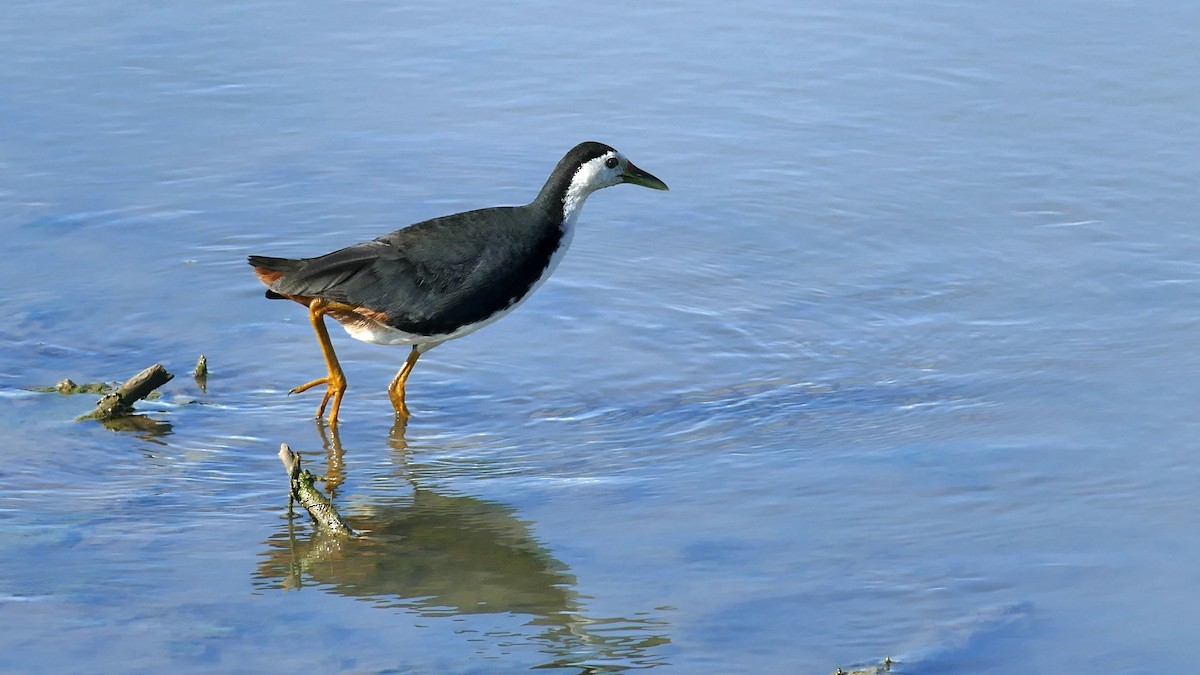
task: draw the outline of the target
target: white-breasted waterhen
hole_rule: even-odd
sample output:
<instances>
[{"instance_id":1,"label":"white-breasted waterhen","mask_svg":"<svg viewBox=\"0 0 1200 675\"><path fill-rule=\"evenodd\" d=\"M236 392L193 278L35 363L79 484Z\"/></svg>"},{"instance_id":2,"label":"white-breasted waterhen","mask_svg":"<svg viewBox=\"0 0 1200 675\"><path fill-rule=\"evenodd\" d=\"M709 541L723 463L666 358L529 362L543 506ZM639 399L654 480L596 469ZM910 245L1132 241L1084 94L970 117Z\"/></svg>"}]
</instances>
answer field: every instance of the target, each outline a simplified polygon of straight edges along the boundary
<instances>
[{"instance_id":1,"label":"white-breasted waterhen","mask_svg":"<svg viewBox=\"0 0 1200 675\"><path fill-rule=\"evenodd\" d=\"M666 191L666 183L633 165L622 153L600 142L584 142L571 149L558 163L536 198L527 205L487 208L449 215L413 224L379 238L313 258L298 259L252 256L248 259L259 279L268 286L267 298L287 298L306 305L326 362L327 375L292 389L288 394L302 392L323 383L327 387L316 415L321 418L330 402L328 422L335 424L347 384L323 321L326 314L339 322L353 338L378 344L413 346L406 361L388 388L397 417L409 417L404 391L406 379L421 354L446 341L469 334L511 312L551 275L568 247L584 201L593 191L625 182Z\"/></svg>"}]
</instances>

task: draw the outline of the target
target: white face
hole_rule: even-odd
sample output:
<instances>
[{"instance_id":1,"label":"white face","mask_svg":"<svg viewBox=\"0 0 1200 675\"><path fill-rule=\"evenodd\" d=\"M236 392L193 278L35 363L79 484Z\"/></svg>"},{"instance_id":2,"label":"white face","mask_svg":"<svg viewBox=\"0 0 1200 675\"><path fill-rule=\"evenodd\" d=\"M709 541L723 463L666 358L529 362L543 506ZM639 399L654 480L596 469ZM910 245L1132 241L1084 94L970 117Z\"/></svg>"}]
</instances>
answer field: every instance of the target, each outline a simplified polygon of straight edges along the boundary
<instances>
[{"instance_id":1,"label":"white face","mask_svg":"<svg viewBox=\"0 0 1200 675\"><path fill-rule=\"evenodd\" d=\"M599 189L619 184L624 181L622 175L629 161L621 154L614 150L592 160L581 166L573 178L568 192L577 191L582 191L588 194Z\"/></svg>"},{"instance_id":2,"label":"white face","mask_svg":"<svg viewBox=\"0 0 1200 675\"><path fill-rule=\"evenodd\" d=\"M580 167L573 177L564 200L564 221L572 225L585 199L594 191L624 182L623 175L629 161L617 151L611 151L599 157L592 159Z\"/></svg>"}]
</instances>

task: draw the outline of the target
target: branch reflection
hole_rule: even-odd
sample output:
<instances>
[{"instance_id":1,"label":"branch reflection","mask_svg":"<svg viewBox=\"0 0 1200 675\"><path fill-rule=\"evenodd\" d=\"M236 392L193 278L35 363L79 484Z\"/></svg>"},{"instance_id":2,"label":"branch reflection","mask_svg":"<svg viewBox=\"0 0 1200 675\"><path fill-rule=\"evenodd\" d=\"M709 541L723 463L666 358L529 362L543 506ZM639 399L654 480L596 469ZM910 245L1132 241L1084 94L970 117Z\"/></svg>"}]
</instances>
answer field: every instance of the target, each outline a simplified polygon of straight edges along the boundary
<instances>
[{"instance_id":1,"label":"branch reflection","mask_svg":"<svg viewBox=\"0 0 1200 675\"><path fill-rule=\"evenodd\" d=\"M412 475L401 476L414 487L411 495L355 505L341 514L364 537L348 540L300 529L290 521L265 542L266 549L255 576L257 586L293 589L309 586L347 597L372 599L379 607L400 607L427 617L499 614L528 616L528 640L552 658L543 668L578 668L582 672L610 672L665 664L658 648L669 643L667 622L656 612L636 612L632 618L588 618L584 613L574 574L534 536L528 524L518 519L510 507L474 497L443 494L417 485ZM341 442L335 430L321 428L332 477L331 488L344 482ZM408 474L403 424L393 428L388 444L399 454L400 473Z\"/></svg>"}]
</instances>

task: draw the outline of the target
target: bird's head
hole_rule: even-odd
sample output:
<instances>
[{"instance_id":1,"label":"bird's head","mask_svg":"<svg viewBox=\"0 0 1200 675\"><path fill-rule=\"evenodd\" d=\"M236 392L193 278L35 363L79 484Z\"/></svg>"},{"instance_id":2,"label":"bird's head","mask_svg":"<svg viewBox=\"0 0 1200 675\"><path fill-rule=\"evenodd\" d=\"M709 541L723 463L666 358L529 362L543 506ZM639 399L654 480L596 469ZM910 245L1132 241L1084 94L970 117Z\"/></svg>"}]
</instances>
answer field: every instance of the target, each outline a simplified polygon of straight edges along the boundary
<instances>
[{"instance_id":1,"label":"bird's head","mask_svg":"<svg viewBox=\"0 0 1200 675\"><path fill-rule=\"evenodd\" d=\"M668 190L665 183L651 174L635 166L619 151L602 143L588 141L575 146L559 162L534 202L547 210L561 210L562 222L571 223L578 214L584 202L590 194L600 189L623 183L629 183L661 190Z\"/></svg>"},{"instance_id":2,"label":"bird's head","mask_svg":"<svg viewBox=\"0 0 1200 675\"><path fill-rule=\"evenodd\" d=\"M668 186L660 179L636 166L620 152L610 146L594 142L585 142L576 147L567 157L574 156L577 166L571 181L572 191L578 191L586 194L602 188L624 183L632 184L659 190L668 190Z\"/></svg>"}]
</instances>

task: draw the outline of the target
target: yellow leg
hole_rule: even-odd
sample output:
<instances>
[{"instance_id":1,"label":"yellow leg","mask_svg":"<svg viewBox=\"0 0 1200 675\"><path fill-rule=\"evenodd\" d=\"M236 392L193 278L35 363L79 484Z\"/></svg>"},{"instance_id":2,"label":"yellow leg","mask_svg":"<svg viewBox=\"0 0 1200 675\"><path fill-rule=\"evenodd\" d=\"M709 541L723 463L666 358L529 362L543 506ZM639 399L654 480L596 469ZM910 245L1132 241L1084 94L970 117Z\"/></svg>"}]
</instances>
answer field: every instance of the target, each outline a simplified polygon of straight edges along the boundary
<instances>
[{"instance_id":1,"label":"yellow leg","mask_svg":"<svg viewBox=\"0 0 1200 675\"><path fill-rule=\"evenodd\" d=\"M398 418L407 419L411 416L405 402L405 383L421 352L414 345L405 363L389 386L389 395Z\"/></svg>"},{"instance_id":2,"label":"yellow leg","mask_svg":"<svg viewBox=\"0 0 1200 675\"><path fill-rule=\"evenodd\" d=\"M317 336L327 367L327 377L317 379L294 388L288 392L289 395L303 392L317 385L325 384L327 388L315 416L319 419L323 416L328 403L332 402L328 419L331 425L336 425L341 402L348 385L335 353L324 322L324 315L332 309L354 309L326 300L318 298L309 303L310 319Z\"/></svg>"}]
</instances>

